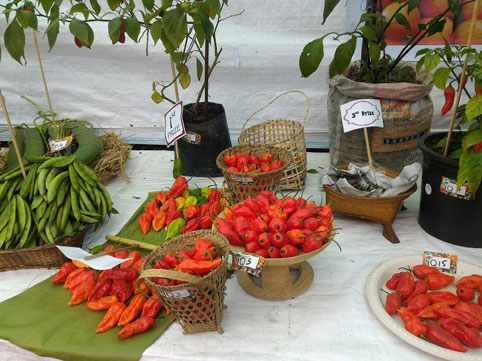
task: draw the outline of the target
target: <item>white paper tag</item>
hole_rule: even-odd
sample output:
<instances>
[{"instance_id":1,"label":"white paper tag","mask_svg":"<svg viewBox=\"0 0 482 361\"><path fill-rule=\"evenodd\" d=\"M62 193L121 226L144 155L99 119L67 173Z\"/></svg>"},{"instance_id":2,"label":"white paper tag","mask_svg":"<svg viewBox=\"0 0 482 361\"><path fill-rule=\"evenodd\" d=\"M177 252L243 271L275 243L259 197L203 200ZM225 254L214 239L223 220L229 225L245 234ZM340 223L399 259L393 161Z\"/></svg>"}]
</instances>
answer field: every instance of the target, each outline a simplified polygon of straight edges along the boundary
<instances>
[{"instance_id":1,"label":"white paper tag","mask_svg":"<svg viewBox=\"0 0 482 361\"><path fill-rule=\"evenodd\" d=\"M235 261L239 268L240 267L245 267L254 269L258 266L259 258L255 256L244 254L245 253L234 252L235 257Z\"/></svg>"},{"instance_id":2,"label":"white paper tag","mask_svg":"<svg viewBox=\"0 0 482 361\"><path fill-rule=\"evenodd\" d=\"M451 260L449 258L433 257L428 260L428 265L435 268L450 269Z\"/></svg>"},{"instance_id":3,"label":"white paper tag","mask_svg":"<svg viewBox=\"0 0 482 361\"><path fill-rule=\"evenodd\" d=\"M458 259L457 255L452 254L424 251L423 255L424 263L425 264L435 268L437 268L449 273L453 274L457 274L457 263Z\"/></svg>"},{"instance_id":4,"label":"white paper tag","mask_svg":"<svg viewBox=\"0 0 482 361\"><path fill-rule=\"evenodd\" d=\"M92 255L80 248L76 247L56 246L66 257L70 259L79 261L85 264L94 269L99 270L105 270L110 269L132 258L121 259L113 257L109 255L105 255L100 257L89 260L85 260L84 258Z\"/></svg>"},{"instance_id":5,"label":"white paper tag","mask_svg":"<svg viewBox=\"0 0 482 361\"><path fill-rule=\"evenodd\" d=\"M357 129L369 127L383 127L383 121L381 103L379 99L359 99L340 105L340 109L344 133Z\"/></svg>"},{"instance_id":6,"label":"white paper tag","mask_svg":"<svg viewBox=\"0 0 482 361\"><path fill-rule=\"evenodd\" d=\"M72 136L67 136L67 137L59 139L49 141L50 152L52 153L60 151L70 146L72 142L73 138Z\"/></svg>"},{"instance_id":7,"label":"white paper tag","mask_svg":"<svg viewBox=\"0 0 482 361\"><path fill-rule=\"evenodd\" d=\"M182 137L186 134L183 121L183 104L181 100L180 102L173 106L169 111L164 114L165 128L165 137L167 148L171 146L173 142Z\"/></svg>"},{"instance_id":8,"label":"white paper tag","mask_svg":"<svg viewBox=\"0 0 482 361\"><path fill-rule=\"evenodd\" d=\"M195 296L195 292L187 289L182 289L180 290L166 291L164 292L164 296L168 298L187 298Z\"/></svg>"},{"instance_id":9,"label":"white paper tag","mask_svg":"<svg viewBox=\"0 0 482 361\"><path fill-rule=\"evenodd\" d=\"M183 140L187 142L192 144L199 145L201 144L201 137L199 134L191 132L186 132L186 134L183 138Z\"/></svg>"},{"instance_id":10,"label":"white paper tag","mask_svg":"<svg viewBox=\"0 0 482 361\"><path fill-rule=\"evenodd\" d=\"M244 183L252 183L254 182L253 178L249 177L241 177L233 175L232 178L233 181Z\"/></svg>"}]
</instances>

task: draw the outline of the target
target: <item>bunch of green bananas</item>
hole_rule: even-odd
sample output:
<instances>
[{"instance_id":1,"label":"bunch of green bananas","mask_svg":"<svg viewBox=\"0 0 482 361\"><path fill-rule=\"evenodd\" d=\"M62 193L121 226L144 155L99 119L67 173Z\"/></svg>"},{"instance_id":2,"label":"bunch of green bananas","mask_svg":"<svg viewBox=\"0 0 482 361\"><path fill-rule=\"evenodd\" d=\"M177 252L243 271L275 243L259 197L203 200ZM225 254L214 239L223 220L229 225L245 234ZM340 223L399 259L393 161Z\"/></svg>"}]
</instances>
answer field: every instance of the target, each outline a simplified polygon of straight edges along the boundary
<instances>
[{"instance_id":1,"label":"bunch of green bananas","mask_svg":"<svg viewBox=\"0 0 482 361\"><path fill-rule=\"evenodd\" d=\"M24 248L53 243L59 238L70 236L83 229L86 223L93 223L97 226L103 223L107 215L117 212L112 207L112 202L109 194L105 187L99 182L94 172L87 166L77 161L75 154L69 156L53 157L38 157L29 159L25 166L27 176L24 180L20 167L18 167L0 176L0 249Z\"/></svg>"}]
</instances>

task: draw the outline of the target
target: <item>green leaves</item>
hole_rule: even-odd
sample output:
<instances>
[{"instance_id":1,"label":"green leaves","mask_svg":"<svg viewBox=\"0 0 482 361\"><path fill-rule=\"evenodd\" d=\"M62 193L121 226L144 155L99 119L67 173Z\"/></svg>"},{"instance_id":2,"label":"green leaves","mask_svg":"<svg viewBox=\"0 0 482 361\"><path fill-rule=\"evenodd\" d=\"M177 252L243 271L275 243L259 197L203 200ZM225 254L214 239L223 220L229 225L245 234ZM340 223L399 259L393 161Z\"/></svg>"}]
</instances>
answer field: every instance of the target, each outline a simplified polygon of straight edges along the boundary
<instances>
[{"instance_id":1,"label":"green leaves","mask_svg":"<svg viewBox=\"0 0 482 361\"><path fill-rule=\"evenodd\" d=\"M77 19L73 19L69 25L69 29L72 35L73 35L85 46L90 47L94 40L94 34L92 28L85 22Z\"/></svg>"},{"instance_id":2,"label":"green leaves","mask_svg":"<svg viewBox=\"0 0 482 361\"><path fill-rule=\"evenodd\" d=\"M24 30L20 24L18 23L16 18L14 18L7 28L4 34L4 40L5 46L7 50L11 57L22 65L21 58L24 58L25 38Z\"/></svg>"},{"instance_id":3,"label":"green leaves","mask_svg":"<svg viewBox=\"0 0 482 361\"><path fill-rule=\"evenodd\" d=\"M203 73L203 65L201 61L197 58L196 57L197 74L197 79L200 81Z\"/></svg>"},{"instance_id":4,"label":"green leaves","mask_svg":"<svg viewBox=\"0 0 482 361\"><path fill-rule=\"evenodd\" d=\"M101 8L97 0L90 0L91 7L97 16L98 14L99 16L99 14L101 10Z\"/></svg>"},{"instance_id":5,"label":"green leaves","mask_svg":"<svg viewBox=\"0 0 482 361\"><path fill-rule=\"evenodd\" d=\"M437 88L441 90L445 90L447 81L451 72L449 68L447 68L443 67L436 70L433 75L433 80L434 84Z\"/></svg>"},{"instance_id":6,"label":"green leaves","mask_svg":"<svg viewBox=\"0 0 482 361\"><path fill-rule=\"evenodd\" d=\"M147 11L152 12L154 8L154 0L142 0L142 2L146 10L149 10Z\"/></svg>"},{"instance_id":7,"label":"green leaves","mask_svg":"<svg viewBox=\"0 0 482 361\"><path fill-rule=\"evenodd\" d=\"M474 196L480 186L482 175L482 152L473 152L465 151L459 161L459 169L457 177L457 186L459 187L466 182L468 182L471 191Z\"/></svg>"},{"instance_id":8,"label":"green leaves","mask_svg":"<svg viewBox=\"0 0 482 361\"><path fill-rule=\"evenodd\" d=\"M162 21L160 20L156 20L150 27L150 33L152 38L154 42L156 45L161 36L162 28Z\"/></svg>"},{"instance_id":9,"label":"green leaves","mask_svg":"<svg viewBox=\"0 0 482 361\"><path fill-rule=\"evenodd\" d=\"M163 101L163 97L162 96L158 91L154 91L152 95L151 94L151 99L157 104L161 103Z\"/></svg>"},{"instance_id":10,"label":"green leaves","mask_svg":"<svg viewBox=\"0 0 482 361\"><path fill-rule=\"evenodd\" d=\"M31 28L35 30L37 30L38 25L38 21L36 15L29 11L21 10L16 12L16 18L17 20L25 29L30 27Z\"/></svg>"},{"instance_id":11,"label":"green leaves","mask_svg":"<svg viewBox=\"0 0 482 361\"><path fill-rule=\"evenodd\" d=\"M482 95L478 95L474 96L467 102L465 111L468 119L473 119L481 115L482 115Z\"/></svg>"},{"instance_id":12,"label":"green leaves","mask_svg":"<svg viewBox=\"0 0 482 361\"><path fill-rule=\"evenodd\" d=\"M108 5L110 9L114 11L115 10L120 6L121 0L107 0Z\"/></svg>"},{"instance_id":13,"label":"green leaves","mask_svg":"<svg viewBox=\"0 0 482 361\"><path fill-rule=\"evenodd\" d=\"M462 141L462 147L464 151L468 149L476 144L480 142L482 142L482 129L477 129L473 131L468 133L467 133L464 137Z\"/></svg>"},{"instance_id":14,"label":"green leaves","mask_svg":"<svg viewBox=\"0 0 482 361\"><path fill-rule=\"evenodd\" d=\"M308 77L317 70L324 56L323 39L325 38L323 37L312 41L305 46L300 56L299 61L299 67L301 71L302 77Z\"/></svg>"},{"instance_id":15,"label":"green leaves","mask_svg":"<svg viewBox=\"0 0 482 361\"><path fill-rule=\"evenodd\" d=\"M440 56L436 54L428 54L424 56L424 63L425 69L427 73L431 72L440 62Z\"/></svg>"},{"instance_id":16,"label":"green leaves","mask_svg":"<svg viewBox=\"0 0 482 361\"><path fill-rule=\"evenodd\" d=\"M140 26L139 22L135 19L130 17L126 17L124 21L125 31L131 39L136 43L140 32Z\"/></svg>"},{"instance_id":17,"label":"green leaves","mask_svg":"<svg viewBox=\"0 0 482 361\"><path fill-rule=\"evenodd\" d=\"M180 8L176 8L166 12L163 18L162 30L161 39L168 53L174 52L184 39L187 33L187 22L185 14Z\"/></svg>"},{"instance_id":18,"label":"green leaves","mask_svg":"<svg viewBox=\"0 0 482 361\"><path fill-rule=\"evenodd\" d=\"M108 30L109 36L111 39L113 43L115 43L119 40L120 34L120 29L121 19L119 18L115 18L111 20L110 20L108 24Z\"/></svg>"},{"instance_id":19,"label":"green leaves","mask_svg":"<svg viewBox=\"0 0 482 361\"><path fill-rule=\"evenodd\" d=\"M87 20L89 16L89 10L85 4L83 3L77 3L70 9L70 13L73 14L79 12L83 14L85 20Z\"/></svg>"},{"instance_id":20,"label":"green leaves","mask_svg":"<svg viewBox=\"0 0 482 361\"><path fill-rule=\"evenodd\" d=\"M184 89L188 88L191 82L191 78L190 76L188 67L184 64L177 64L177 66L176 66L179 73L179 81L182 88Z\"/></svg>"},{"instance_id":21,"label":"green leaves","mask_svg":"<svg viewBox=\"0 0 482 361\"><path fill-rule=\"evenodd\" d=\"M46 30L48 40L49 44L49 52L54 47L59 31L59 19L57 18L58 19L53 19L48 26Z\"/></svg>"},{"instance_id":22,"label":"green leaves","mask_svg":"<svg viewBox=\"0 0 482 361\"><path fill-rule=\"evenodd\" d=\"M40 0L40 5L41 3L43 10L44 8L45 13L48 13L53 4L55 0Z\"/></svg>"},{"instance_id":23,"label":"green leaves","mask_svg":"<svg viewBox=\"0 0 482 361\"><path fill-rule=\"evenodd\" d=\"M341 74L346 70L350 63L356 48L356 37L352 35L352 37L346 42L338 46L338 48L336 49L334 57L329 67L329 77L331 78L336 75Z\"/></svg>"},{"instance_id":24,"label":"green leaves","mask_svg":"<svg viewBox=\"0 0 482 361\"><path fill-rule=\"evenodd\" d=\"M323 25L330 14L331 14L334 9L338 4L341 1L339 0L325 0L324 7L323 15L323 19L322 23Z\"/></svg>"}]
</instances>

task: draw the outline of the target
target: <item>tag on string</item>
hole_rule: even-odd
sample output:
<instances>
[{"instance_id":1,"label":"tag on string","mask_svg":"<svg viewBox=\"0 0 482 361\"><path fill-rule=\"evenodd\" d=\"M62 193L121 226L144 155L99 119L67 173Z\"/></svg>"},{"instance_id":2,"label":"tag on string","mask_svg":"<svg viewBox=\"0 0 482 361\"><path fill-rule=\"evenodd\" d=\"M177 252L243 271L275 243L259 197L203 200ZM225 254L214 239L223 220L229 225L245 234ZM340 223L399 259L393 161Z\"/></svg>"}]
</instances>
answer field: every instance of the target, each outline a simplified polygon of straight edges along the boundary
<instances>
[{"instance_id":1,"label":"tag on string","mask_svg":"<svg viewBox=\"0 0 482 361\"><path fill-rule=\"evenodd\" d=\"M165 130L165 139L168 148L178 139L182 137L186 134L183 121L183 103L184 102L180 101L172 107L169 111L164 114Z\"/></svg>"},{"instance_id":2,"label":"tag on string","mask_svg":"<svg viewBox=\"0 0 482 361\"><path fill-rule=\"evenodd\" d=\"M49 141L50 153L52 153L60 151L67 148L71 145L73 138L73 136L67 136L67 137Z\"/></svg>"}]
</instances>

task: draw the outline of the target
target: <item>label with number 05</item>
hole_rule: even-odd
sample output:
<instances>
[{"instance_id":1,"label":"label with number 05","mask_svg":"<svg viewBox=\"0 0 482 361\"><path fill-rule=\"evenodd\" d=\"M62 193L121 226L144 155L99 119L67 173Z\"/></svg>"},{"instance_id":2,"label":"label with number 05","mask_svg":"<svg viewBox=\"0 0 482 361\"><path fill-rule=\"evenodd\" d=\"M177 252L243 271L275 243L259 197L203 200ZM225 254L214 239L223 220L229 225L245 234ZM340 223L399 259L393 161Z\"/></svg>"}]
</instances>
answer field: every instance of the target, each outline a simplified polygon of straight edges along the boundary
<instances>
[{"instance_id":1,"label":"label with number 05","mask_svg":"<svg viewBox=\"0 0 482 361\"><path fill-rule=\"evenodd\" d=\"M245 267L249 268L256 269L257 266L259 261L259 258L254 256L241 253L237 252L234 253L235 257L235 261L238 267Z\"/></svg>"}]
</instances>

